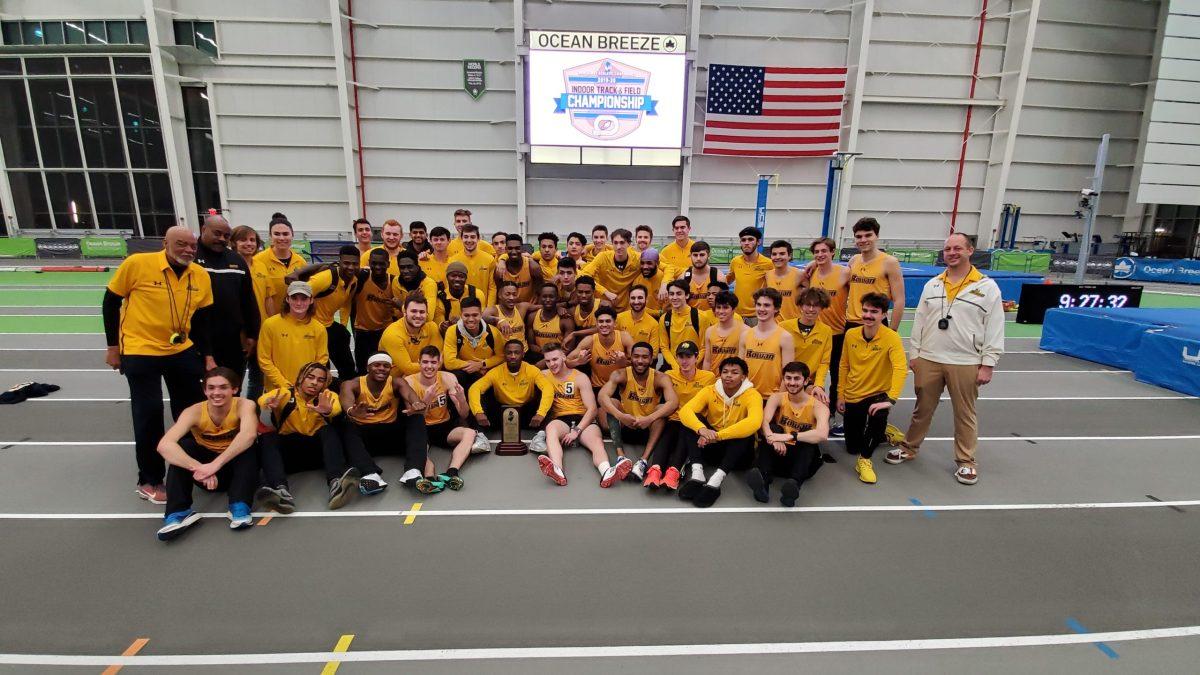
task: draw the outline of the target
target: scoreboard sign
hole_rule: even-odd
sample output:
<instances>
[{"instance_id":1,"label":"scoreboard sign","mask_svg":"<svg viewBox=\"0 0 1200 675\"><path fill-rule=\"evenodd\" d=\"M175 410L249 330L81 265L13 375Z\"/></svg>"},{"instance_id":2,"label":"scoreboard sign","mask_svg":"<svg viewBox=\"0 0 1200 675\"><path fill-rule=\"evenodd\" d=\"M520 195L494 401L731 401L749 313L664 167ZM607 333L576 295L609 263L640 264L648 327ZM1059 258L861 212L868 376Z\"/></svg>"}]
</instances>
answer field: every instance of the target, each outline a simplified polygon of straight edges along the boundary
<instances>
[{"instance_id":1,"label":"scoreboard sign","mask_svg":"<svg viewBox=\"0 0 1200 675\"><path fill-rule=\"evenodd\" d=\"M1139 307L1143 289L1141 285L1091 285L1069 284L1023 284L1016 320L1017 323L1042 324L1047 309L1056 308L1132 308Z\"/></svg>"}]
</instances>

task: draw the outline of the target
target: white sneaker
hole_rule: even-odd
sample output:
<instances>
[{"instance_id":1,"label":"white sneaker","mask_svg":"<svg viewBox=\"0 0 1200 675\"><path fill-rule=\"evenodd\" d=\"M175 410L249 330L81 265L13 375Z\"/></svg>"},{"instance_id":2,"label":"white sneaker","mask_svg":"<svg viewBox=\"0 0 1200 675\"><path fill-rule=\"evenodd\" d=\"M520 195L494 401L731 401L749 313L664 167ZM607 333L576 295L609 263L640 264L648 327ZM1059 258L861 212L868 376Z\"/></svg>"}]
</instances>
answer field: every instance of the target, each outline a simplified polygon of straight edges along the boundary
<instances>
[{"instance_id":1,"label":"white sneaker","mask_svg":"<svg viewBox=\"0 0 1200 675\"><path fill-rule=\"evenodd\" d=\"M639 482L643 481L645 477L645 473L648 467L648 462L644 459L639 459L634 465L630 473L630 475Z\"/></svg>"},{"instance_id":2,"label":"white sneaker","mask_svg":"<svg viewBox=\"0 0 1200 675\"><path fill-rule=\"evenodd\" d=\"M542 454L547 453L548 448L545 430L540 430L534 435L529 444L529 448L532 452Z\"/></svg>"},{"instance_id":3,"label":"white sneaker","mask_svg":"<svg viewBox=\"0 0 1200 675\"><path fill-rule=\"evenodd\" d=\"M471 447L471 454L481 454L490 452L492 448L490 441L482 431L476 431L476 435L473 443Z\"/></svg>"},{"instance_id":4,"label":"white sneaker","mask_svg":"<svg viewBox=\"0 0 1200 675\"><path fill-rule=\"evenodd\" d=\"M608 488L617 483L625 479L633 467L633 463L627 457L622 457L603 474L600 483L600 488Z\"/></svg>"}]
</instances>

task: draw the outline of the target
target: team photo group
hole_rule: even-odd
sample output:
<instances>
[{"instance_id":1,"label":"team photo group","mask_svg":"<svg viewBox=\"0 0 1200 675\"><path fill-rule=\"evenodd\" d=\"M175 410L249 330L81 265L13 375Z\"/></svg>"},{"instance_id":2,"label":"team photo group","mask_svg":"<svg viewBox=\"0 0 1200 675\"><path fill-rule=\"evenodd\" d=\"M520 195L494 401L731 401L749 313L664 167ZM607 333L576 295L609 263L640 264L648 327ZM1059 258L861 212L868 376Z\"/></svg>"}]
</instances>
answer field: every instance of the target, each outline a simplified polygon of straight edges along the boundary
<instances>
[{"instance_id":1,"label":"team photo group","mask_svg":"<svg viewBox=\"0 0 1200 675\"><path fill-rule=\"evenodd\" d=\"M137 496L166 508L158 539L172 540L202 518L192 507L194 487L227 492L230 528L248 528L255 510L289 514L297 508L287 478L298 471L324 470L330 510L388 488L378 456L402 457L403 472L393 480L424 495L464 489L468 459L493 450L507 408L514 409L542 475L565 487L564 456L572 447L586 450L604 489L629 480L707 508L718 500L732 471L744 472L745 489L759 502L795 506L803 485L825 464L838 462L820 443L841 436L860 482L876 483L875 451L887 442L886 463L915 461L943 393L948 393L954 417L954 480L969 486L979 479L975 401L1003 352L1004 314L999 287L971 264L972 241L954 233L943 244L945 271L925 284L914 307L907 349L898 332L907 311L902 265L879 247L880 222L865 217L851 227L856 254L843 266L835 240L815 239L803 264L789 241L766 242L752 226L739 232L740 254L718 270L708 243L692 239L690 219L679 215L670 224L671 242L656 249L651 226L571 232L561 247L557 233L541 233L535 241L500 231L486 240L467 209L457 209L450 227L384 222L378 233L365 218L352 223L355 243L343 245L332 262L311 262L292 249L294 229L284 214L274 214L264 234L210 214L197 235L181 225L166 232L163 251L129 255L107 286L103 302L108 365L123 374L129 384L137 466ZM916 401L906 431L889 424L889 415L911 373ZM168 401L174 424L165 429L163 401Z\"/></svg>"}]
</instances>

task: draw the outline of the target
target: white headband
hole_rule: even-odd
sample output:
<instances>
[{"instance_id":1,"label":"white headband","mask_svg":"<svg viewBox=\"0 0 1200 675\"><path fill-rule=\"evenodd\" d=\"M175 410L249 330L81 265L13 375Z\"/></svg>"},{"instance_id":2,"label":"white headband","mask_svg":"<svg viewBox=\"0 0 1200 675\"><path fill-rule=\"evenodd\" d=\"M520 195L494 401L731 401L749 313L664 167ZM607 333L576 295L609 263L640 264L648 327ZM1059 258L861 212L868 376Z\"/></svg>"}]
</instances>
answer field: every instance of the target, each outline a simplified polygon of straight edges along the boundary
<instances>
[{"instance_id":1,"label":"white headband","mask_svg":"<svg viewBox=\"0 0 1200 675\"><path fill-rule=\"evenodd\" d=\"M370 365L379 362L383 362L392 365L393 361L389 354L385 353L377 353L368 358L367 365Z\"/></svg>"}]
</instances>

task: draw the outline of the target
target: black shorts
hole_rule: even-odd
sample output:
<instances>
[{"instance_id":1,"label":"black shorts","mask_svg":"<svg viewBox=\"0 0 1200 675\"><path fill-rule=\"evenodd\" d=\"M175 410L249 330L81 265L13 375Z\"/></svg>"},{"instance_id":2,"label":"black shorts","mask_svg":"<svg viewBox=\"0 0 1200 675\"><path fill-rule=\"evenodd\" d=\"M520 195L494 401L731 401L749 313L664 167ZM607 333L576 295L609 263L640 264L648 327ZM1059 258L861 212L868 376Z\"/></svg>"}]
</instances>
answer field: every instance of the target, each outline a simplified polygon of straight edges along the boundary
<instances>
[{"instance_id":1,"label":"black shorts","mask_svg":"<svg viewBox=\"0 0 1200 675\"><path fill-rule=\"evenodd\" d=\"M565 415L556 417L554 419L561 421L569 427L577 427L582 420L582 415Z\"/></svg>"},{"instance_id":2,"label":"black shorts","mask_svg":"<svg viewBox=\"0 0 1200 675\"><path fill-rule=\"evenodd\" d=\"M644 428L634 429L622 426L621 429L621 435L622 443L636 445L644 445L648 442L649 434L649 428Z\"/></svg>"},{"instance_id":3,"label":"black shorts","mask_svg":"<svg viewBox=\"0 0 1200 675\"><path fill-rule=\"evenodd\" d=\"M428 426L426 430L428 444L448 449L452 449L455 444L451 443L448 438L449 433L458 427L452 419L448 421Z\"/></svg>"}]
</instances>

